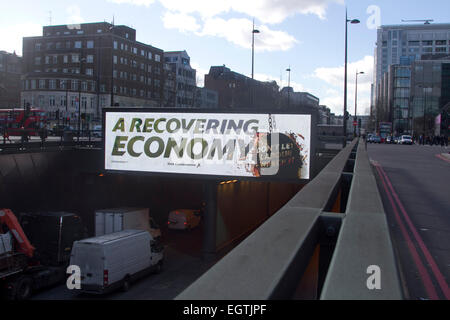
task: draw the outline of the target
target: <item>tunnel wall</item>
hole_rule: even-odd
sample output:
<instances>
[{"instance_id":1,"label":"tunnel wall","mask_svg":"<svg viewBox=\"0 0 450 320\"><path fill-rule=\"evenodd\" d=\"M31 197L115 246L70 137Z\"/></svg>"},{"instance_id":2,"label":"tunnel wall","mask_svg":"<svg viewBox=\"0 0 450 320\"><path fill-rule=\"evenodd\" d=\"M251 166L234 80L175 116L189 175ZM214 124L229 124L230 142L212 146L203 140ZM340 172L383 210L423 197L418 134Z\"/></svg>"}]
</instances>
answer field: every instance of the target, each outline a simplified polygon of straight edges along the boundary
<instances>
[{"instance_id":1,"label":"tunnel wall","mask_svg":"<svg viewBox=\"0 0 450 320\"><path fill-rule=\"evenodd\" d=\"M219 249L249 233L277 211L301 189L303 185L273 182L259 182L239 181L241 182L219 185L218 188L218 210L217 223L216 246Z\"/></svg>"}]
</instances>

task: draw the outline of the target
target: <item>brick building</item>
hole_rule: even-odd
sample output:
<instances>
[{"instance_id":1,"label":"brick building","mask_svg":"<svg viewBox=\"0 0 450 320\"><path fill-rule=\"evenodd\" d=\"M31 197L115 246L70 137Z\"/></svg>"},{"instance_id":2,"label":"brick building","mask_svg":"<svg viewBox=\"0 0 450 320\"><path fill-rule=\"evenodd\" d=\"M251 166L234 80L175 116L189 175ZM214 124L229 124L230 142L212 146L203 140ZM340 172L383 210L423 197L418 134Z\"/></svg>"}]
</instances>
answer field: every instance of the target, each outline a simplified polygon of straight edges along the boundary
<instances>
[{"instance_id":1,"label":"brick building","mask_svg":"<svg viewBox=\"0 0 450 320\"><path fill-rule=\"evenodd\" d=\"M157 107L162 105L164 81L163 50L140 42L136 41L136 30L126 26L116 26L106 22L75 25L43 26L43 36L23 38L23 71L21 100L22 104L30 103L34 107L43 108L56 121L71 119L70 123L77 123L79 113L82 119L86 119L85 126L101 121L101 108L115 105L124 106L140 106ZM81 110L77 108L81 100Z\"/></svg>"},{"instance_id":2,"label":"brick building","mask_svg":"<svg viewBox=\"0 0 450 320\"><path fill-rule=\"evenodd\" d=\"M11 54L4 51L0 51L0 108L16 108L20 106L20 100L21 82L20 82L22 70L22 58L16 55L15 52Z\"/></svg>"}]
</instances>

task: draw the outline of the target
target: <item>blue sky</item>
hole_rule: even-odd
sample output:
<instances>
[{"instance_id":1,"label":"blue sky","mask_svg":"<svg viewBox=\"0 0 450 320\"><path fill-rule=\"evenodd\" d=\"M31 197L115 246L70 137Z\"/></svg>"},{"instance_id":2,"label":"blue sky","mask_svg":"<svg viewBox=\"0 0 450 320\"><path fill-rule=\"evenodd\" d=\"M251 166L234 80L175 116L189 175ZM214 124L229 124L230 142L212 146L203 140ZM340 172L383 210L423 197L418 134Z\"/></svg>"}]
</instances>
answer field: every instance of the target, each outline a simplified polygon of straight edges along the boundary
<instances>
[{"instance_id":1,"label":"blue sky","mask_svg":"<svg viewBox=\"0 0 450 320\"><path fill-rule=\"evenodd\" d=\"M353 115L355 78L356 69L366 73L358 76L358 114L367 114L369 110L373 65L373 56L376 38L376 27L380 24L402 24L401 19L434 19L434 23L449 23L450 0L409 1L367 0L173 0L96 0L60 1L42 0L37 1L16 1L8 3L8 9L0 11L0 50L22 54L22 36L42 35L42 25L52 25L106 21L111 22L114 15L115 23L131 26L137 30L137 40L165 50L186 50L191 58L191 65L197 69L199 86L203 86L203 76L212 65L226 65L234 71L251 76L251 22L255 18L255 27L261 31L255 38L255 77L259 80L275 80L281 86L287 86L287 67L291 67L291 85L297 91L307 91L315 95L335 113L342 114L343 99L345 6L350 18L358 18L362 23L355 25L349 25L348 68L348 108Z\"/></svg>"}]
</instances>

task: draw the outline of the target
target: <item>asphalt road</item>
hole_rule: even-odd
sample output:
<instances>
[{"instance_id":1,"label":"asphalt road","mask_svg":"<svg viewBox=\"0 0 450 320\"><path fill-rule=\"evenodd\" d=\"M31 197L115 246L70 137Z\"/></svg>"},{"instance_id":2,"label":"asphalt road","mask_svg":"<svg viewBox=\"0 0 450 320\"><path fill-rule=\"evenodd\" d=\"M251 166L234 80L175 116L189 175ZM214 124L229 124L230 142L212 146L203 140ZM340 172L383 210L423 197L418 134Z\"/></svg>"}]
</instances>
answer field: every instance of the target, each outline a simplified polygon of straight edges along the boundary
<instances>
[{"instance_id":1,"label":"asphalt road","mask_svg":"<svg viewBox=\"0 0 450 320\"><path fill-rule=\"evenodd\" d=\"M450 147L410 145L368 144L367 148L370 160L374 166L374 170L390 227L392 239L397 256L401 273L407 292L407 299L450 299L449 283L450 279L450 158L440 154L450 152Z\"/></svg>"}]
</instances>

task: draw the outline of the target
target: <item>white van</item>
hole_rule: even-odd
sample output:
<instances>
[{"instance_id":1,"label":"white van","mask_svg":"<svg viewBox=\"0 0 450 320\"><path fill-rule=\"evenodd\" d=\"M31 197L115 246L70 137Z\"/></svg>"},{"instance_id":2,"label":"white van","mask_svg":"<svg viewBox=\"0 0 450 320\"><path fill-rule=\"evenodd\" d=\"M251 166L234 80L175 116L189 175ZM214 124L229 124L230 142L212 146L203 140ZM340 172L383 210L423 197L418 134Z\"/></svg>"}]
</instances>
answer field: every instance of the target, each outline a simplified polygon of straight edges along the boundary
<instances>
[{"instance_id":1,"label":"white van","mask_svg":"<svg viewBox=\"0 0 450 320\"><path fill-rule=\"evenodd\" d=\"M168 228L170 229L189 230L199 225L201 219L201 215L200 210L184 209L178 209L169 212L168 221Z\"/></svg>"},{"instance_id":2,"label":"white van","mask_svg":"<svg viewBox=\"0 0 450 320\"><path fill-rule=\"evenodd\" d=\"M105 293L120 287L127 291L133 281L153 271L159 272L161 270L163 258L163 249L161 245L154 244L151 236L147 231L141 230L124 230L118 232L74 242L71 254L70 264L78 266L81 272L81 291L89 293Z\"/></svg>"}]
</instances>

